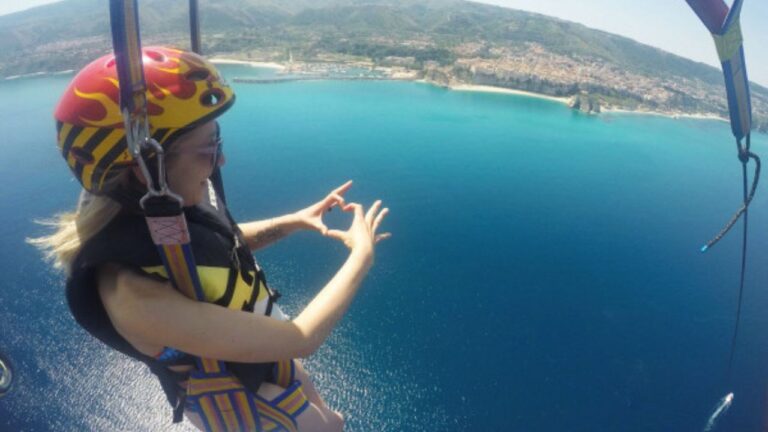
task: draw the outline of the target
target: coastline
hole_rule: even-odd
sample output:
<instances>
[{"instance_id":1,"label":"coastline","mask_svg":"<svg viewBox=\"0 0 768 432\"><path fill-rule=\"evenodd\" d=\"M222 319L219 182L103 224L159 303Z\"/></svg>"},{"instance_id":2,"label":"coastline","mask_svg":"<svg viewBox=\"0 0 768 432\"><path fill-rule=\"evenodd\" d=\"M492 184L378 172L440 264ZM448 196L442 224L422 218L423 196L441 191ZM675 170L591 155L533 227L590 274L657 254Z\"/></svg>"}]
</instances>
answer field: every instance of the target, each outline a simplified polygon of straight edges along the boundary
<instances>
[{"instance_id":1,"label":"coastline","mask_svg":"<svg viewBox=\"0 0 768 432\"><path fill-rule=\"evenodd\" d=\"M609 108L611 107L602 109L601 114L635 115L639 115L660 116L675 119L686 118L684 119L707 120L715 120L729 123L728 119L712 113L694 113L672 112L651 111L641 110L631 110L619 108Z\"/></svg>"},{"instance_id":2,"label":"coastline","mask_svg":"<svg viewBox=\"0 0 768 432\"><path fill-rule=\"evenodd\" d=\"M381 69L390 80L399 81L411 81L442 86L453 91L490 93L505 94L547 100L569 106L571 105L572 97L559 97L527 91L486 85L467 84L459 83L446 86L418 77L417 72L407 72L386 67ZM693 113L634 110L624 108L602 107L601 111L595 115L642 115L657 116L676 119L714 120L728 122L728 119L712 113ZM282 70L288 69L285 65L274 62L252 61L227 58L219 58L215 57L209 60L216 64L248 65L252 67ZM326 77L321 79L334 79Z\"/></svg>"},{"instance_id":3,"label":"coastline","mask_svg":"<svg viewBox=\"0 0 768 432\"><path fill-rule=\"evenodd\" d=\"M632 110L620 108L607 107L603 107L599 113L595 113L595 115L601 115L605 114L610 115L644 115L664 117L674 119L714 120L721 121L728 123L728 119L712 113L694 113L672 112L641 110ZM556 97L543 94L520 90L484 85L460 84L454 84L447 87L456 91L468 91L507 94L541 99L556 102L570 106L572 97Z\"/></svg>"},{"instance_id":4,"label":"coastline","mask_svg":"<svg viewBox=\"0 0 768 432\"><path fill-rule=\"evenodd\" d=\"M570 101L570 97L558 97L526 91L493 86L466 84L454 84L447 87L450 89L456 91L481 92L488 93L495 93L515 95L547 100L557 102L562 104L569 105Z\"/></svg>"},{"instance_id":5,"label":"coastline","mask_svg":"<svg viewBox=\"0 0 768 432\"><path fill-rule=\"evenodd\" d=\"M55 71L51 72L45 71L41 71L24 74L18 75L14 75L2 78L2 79L7 81L19 79L30 78L44 76L52 76L66 74L70 74L75 72L72 68L67 70Z\"/></svg>"},{"instance_id":6,"label":"coastline","mask_svg":"<svg viewBox=\"0 0 768 432\"><path fill-rule=\"evenodd\" d=\"M682 118L700 120L716 120L726 122L730 121L727 119L712 113L694 113L672 112L641 110L632 110L620 108L607 107L603 107L600 112L594 115L644 115L664 117L674 119L680 119ZM447 87L456 91L467 91L508 94L553 101L570 106L572 97L556 97L543 94L520 90L484 85L460 84L454 84Z\"/></svg>"},{"instance_id":7,"label":"coastline","mask_svg":"<svg viewBox=\"0 0 768 432\"><path fill-rule=\"evenodd\" d=\"M263 68L268 68L272 69L283 70L287 67L278 63L272 62L268 62L250 61L233 59L223 58L217 58L215 57L208 60L215 64L229 64L248 65L252 67Z\"/></svg>"}]
</instances>

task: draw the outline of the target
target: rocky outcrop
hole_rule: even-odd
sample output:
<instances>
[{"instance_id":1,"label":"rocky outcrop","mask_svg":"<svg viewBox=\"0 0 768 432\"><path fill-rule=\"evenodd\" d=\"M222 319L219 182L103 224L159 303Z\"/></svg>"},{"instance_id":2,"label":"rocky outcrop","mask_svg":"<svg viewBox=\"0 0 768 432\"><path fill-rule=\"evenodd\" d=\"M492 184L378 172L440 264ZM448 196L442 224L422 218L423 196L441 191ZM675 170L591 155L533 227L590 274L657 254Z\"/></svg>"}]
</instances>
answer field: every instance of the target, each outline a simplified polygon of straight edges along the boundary
<instances>
[{"instance_id":1,"label":"rocky outcrop","mask_svg":"<svg viewBox=\"0 0 768 432\"><path fill-rule=\"evenodd\" d=\"M570 107L581 112L591 114L596 114L601 112L601 106L600 102L598 98L589 94L585 92L582 92L572 97L569 103Z\"/></svg>"},{"instance_id":2,"label":"rocky outcrop","mask_svg":"<svg viewBox=\"0 0 768 432\"><path fill-rule=\"evenodd\" d=\"M424 79L434 84L444 87L449 87L455 80L452 73L446 68L432 66L430 67L425 67L423 71L424 73Z\"/></svg>"}]
</instances>

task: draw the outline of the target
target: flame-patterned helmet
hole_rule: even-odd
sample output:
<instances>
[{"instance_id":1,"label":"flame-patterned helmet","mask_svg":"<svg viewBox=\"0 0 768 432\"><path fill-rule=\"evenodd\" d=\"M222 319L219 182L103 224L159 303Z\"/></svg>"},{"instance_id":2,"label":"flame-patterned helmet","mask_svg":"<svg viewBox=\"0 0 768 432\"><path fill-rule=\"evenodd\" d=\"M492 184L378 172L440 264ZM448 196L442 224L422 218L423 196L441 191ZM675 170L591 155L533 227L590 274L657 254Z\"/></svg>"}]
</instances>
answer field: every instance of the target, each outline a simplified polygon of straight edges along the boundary
<instances>
[{"instance_id":1,"label":"flame-patterned helmet","mask_svg":"<svg viewBox=\"0 0 768 432\"><path fill-rule=\"evenodd\" d=\"M107 192L102 189L126 167L133 164L133 159L127 147L123 121L119 105L119 85L114 55L107 55L94 61L81 70L72 80L55 109L59 148L72 171L85 189L96 194ZM144 76L147 88L147 109L151 136L165 146L182 132L213 119L221 114L233 104L235 97L233 92L213 65L195 53L162 47L145 47L143 51Z\"/></svg>"}]
</instances>

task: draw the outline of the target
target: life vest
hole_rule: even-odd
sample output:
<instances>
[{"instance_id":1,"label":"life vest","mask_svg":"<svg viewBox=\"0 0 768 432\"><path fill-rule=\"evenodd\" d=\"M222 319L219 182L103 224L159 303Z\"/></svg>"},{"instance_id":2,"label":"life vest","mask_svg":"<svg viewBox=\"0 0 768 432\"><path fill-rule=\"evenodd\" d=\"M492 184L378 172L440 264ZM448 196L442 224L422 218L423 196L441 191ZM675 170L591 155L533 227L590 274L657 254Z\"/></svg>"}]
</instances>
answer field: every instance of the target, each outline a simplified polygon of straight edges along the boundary
<instances>
[{"instance_id":1,"label":"life vest","mask_svg":"<svg viewBox=\"0 0 768 432\"><path fill-rule=\"evenodd\" d=\"M167 275L157 248L152 241L143 214L124 210L95 236L84 245L75 260L66 287L68 304L76 321L91 334L112 348L146 364L158 378L170 404L174 409L174 423L182 420L190 373L179 373L168 369L169 365L194 364L195 357L167 349L157 357L148 356L138 351L119 334L109 319L98 294L97 285L97 271L100 265L114 263L143 272L149 276L167 279ZM228 308L269 315L277 295L268 288L264 273L256 263L242 235L226 209L220 184L211 184L208 203L184 209L198 272L206 301ZM280 383L289 387L293 385L292 364L219 362L234 377L239 385L253 395L264 381L280 382L278 375L290 375ZM231 380L228 386L233 387L235 380Z\"/></svg>"}]
</instances>

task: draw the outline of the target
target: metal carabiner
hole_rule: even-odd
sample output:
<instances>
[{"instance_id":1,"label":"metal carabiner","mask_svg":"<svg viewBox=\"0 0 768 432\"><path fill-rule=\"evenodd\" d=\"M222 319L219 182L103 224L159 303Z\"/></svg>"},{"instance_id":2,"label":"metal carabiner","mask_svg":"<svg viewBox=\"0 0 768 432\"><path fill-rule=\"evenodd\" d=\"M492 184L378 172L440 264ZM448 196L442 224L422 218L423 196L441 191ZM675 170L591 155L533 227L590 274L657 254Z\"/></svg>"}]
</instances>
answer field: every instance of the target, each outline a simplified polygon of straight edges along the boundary
<instances>
[{"instance_id":1,"label":"metal carabiner","mask_svg":"<svg viewBox=\"0 0 768 432\"><path fill-rule=\"evenodd\" d=\"M147 180L147 184L148 192L140 200L140 207L145 210L145 203L149 198L156 197L166 197L178 202L179 206L183 206L183 198L179 195L170 190L167 183L164 156L164 150L160 144L154 138L145 137L141 147L153 150L157 158L157 178L158 184L156 185L142 156L139 153L138 162L141 170L144 176Z\"/></svg>"},{"instance_id":2,"label":"metal carabiner","mask_svg":"<svg viewBox=\"0 0 768 432\"><path fill-rule=\"evenodd\" d=\"M147 184L147 193L139 201L141 208L145 210L145 203L147 199L154 197L168 197L178 202L180 206L183 206L183 198L170 190L167 184L164 156L164 150L158 141L151 137L146 112L136 113L130 113L127 109L123 109L124 124L126 132L126 139L128 148L131 155L137 162L141 172L146 180ZM145 149L151 150L156 154L157 160L157 180L158 184L155 184L155 177L152 176L142 154Z\"/></svg>"}]
</instances>

